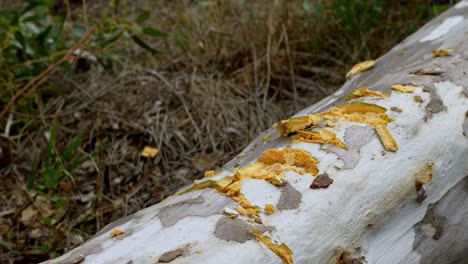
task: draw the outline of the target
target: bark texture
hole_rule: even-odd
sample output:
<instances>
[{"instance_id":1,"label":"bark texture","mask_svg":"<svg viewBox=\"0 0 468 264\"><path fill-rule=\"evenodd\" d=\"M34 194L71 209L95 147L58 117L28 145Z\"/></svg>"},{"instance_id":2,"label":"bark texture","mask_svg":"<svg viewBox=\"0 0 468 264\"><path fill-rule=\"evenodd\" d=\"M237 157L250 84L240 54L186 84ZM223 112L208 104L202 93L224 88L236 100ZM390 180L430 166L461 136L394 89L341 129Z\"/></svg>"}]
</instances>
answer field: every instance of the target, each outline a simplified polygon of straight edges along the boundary
<instances>
[{"instance_id":1,"label":"bark texture","mask_svg":"<svg viewBox=\"0 0 468 264\"><path fill-rule=\"evenodd\" d=\"M171 198L107 226L86 243L49 263L335 263L463 263L468 257L468 102L468 1L463 1L429 23L375 62L373 67L363 72L355 72L342 88L329 97L297 114L295 118L278 124L282 135L274 128L264 132L222 170L182 190ZM446 56L434 56L433 51L451 49Z\"/></svg>"}]
</instances>

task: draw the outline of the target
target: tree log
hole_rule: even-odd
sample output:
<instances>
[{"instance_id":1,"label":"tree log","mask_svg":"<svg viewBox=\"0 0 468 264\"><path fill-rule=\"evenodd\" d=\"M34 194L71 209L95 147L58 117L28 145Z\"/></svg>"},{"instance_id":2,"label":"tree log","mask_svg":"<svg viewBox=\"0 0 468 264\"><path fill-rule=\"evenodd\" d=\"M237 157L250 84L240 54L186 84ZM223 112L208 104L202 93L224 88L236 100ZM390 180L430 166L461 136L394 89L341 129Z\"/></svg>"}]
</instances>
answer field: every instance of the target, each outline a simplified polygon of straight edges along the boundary
<instances>
[{"instance_id":1,"label":"tree log","mask_svg":"<svg viewBox=\"0 0 468 264\"><path fill-rule=\"evenodd\" d=\"M204 179L182 189L176 194L155 205L110 224L84 244L47 263L349 263L463 263L468 259L468 89L468 1L463 1L426 25L378 60L359 64L351 70L343 87L330 96L266 131L250 144L243 152L217 172L207 172Z\"/></svg>"}]
</instances>

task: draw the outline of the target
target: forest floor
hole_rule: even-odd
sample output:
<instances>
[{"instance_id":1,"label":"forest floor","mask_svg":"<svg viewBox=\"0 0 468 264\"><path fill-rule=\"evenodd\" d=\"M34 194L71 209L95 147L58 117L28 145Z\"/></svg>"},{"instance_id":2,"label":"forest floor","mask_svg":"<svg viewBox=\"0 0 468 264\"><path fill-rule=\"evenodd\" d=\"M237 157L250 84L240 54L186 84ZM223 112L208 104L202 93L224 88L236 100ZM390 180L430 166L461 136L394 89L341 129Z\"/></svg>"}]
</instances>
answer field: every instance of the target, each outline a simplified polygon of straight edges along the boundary
<instances>
[{"instance_id":1,"label":"forest floor","mask_svg":"<svg viewBox=\"0 0 468 264\"><path fill-rule=\"evenodd\" d=\"M69 23L92 23L104 17L135 17L149 9L152 16L144 22L164 33L161 37L144 39L158 52L147 52L131 42L122 41L117 56L121 62L108 71L97 62L87 61L85 67L77 65L73 74L53 73L47 82L60 87L60 95L33 90L38 115L25 114L13 108L0 122L0 130L6 132L0 138L0 263L29 263L42 261L61 254L84 242L108 223L156 203L180 188L203 176L204 171L218 168L235 156L257 135L277 121L287 117L329 95L344 83L347 70L356 62L381 56L448 6L448 1L378 1L288 1L284 0L270 1L160 1L140 0L136 1L91 1L83 8L84 1L69 1ZM39 185L50 170L59 168L65 176L45 193ZM146 146L159 151L154 157L144 157L141 152ZM71 169L66 162L73 162L72 157L88 157Z\"/></svg>"}]
</instances>

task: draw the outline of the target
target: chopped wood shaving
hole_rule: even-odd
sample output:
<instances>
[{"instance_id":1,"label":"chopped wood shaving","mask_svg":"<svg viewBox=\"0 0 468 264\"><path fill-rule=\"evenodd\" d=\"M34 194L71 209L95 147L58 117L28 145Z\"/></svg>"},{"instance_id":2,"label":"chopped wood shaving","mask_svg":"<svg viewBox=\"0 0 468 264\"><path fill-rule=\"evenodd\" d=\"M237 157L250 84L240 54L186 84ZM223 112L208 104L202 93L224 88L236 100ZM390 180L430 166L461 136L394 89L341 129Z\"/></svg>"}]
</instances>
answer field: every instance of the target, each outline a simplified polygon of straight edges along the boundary
<instances>
[{"instance_id":1,"label":"chopped wood shaving","mask_svg":"<svg viewBox=\"0 0 468 264\"><path fill-rule=\"evenodd\" d=\"M275 210L275 206L272 204L267 204L266 203L265 208L264 210L267 215L271 215Z\"/></svg>"},{"instance_id":2,"label":"chopped wood shaving","mask_svg":"<svg viewBox=\"0 0 468 264\"><path fill-rule=\"evenodd\" d=\"M283 260L283 262L287 264L292 264L293 262L293 258L292 260L293 253L289 247L284 243L283 243L279 245L273 242L271 238L263 234L256 230L254 230L250 232L256 237L258 241L262 243L266 246Z\"/></svg>"},{"instance_id":3,"label":"chopped wood shaving","mask_svg":"<svg viewBox=\"0 0 468 264\"><path fill-rule=\"evenodd\" d=\"M119 229L113 229L108 233L113 237L118 236L126 233L124 232L126 231Z\"/></svg>"},{"instance_id":4,"label":"chopped wood shaving","mask_svg":"<svg viewBox=\"0 0 468 264\"><path fill-rule=\"evenodd\" d=\"M454 52L454 50L449 48L447 49L441 49L433 50L432 53L434 56L434 57L438 57L449 56L450 54L450 53Z\"/></svg>"},{"instance_id":5,"label":"chopped wood shaving","mask_svg":"<svg viewBox=\"0 0 468 264\"><path fill-rule=\"evenodd\" d=\"M445 70L440 68L427 68L425 69L419 69L413 72L411 72L411 74L418 75L430 75L437 76L445 74Z\"/></svg>"},{"instance_id":6,"label":"chopped wood shaving","mask_svg":"<svg viewBox=\"0 0 468 264\"><path fill-rule=\"evenodd\" d=\"M272 138L272 135L268 135L262 138L262 142L265 143Z\"/></svg>"},{"instance_id":7,"label":"chopped wood shaving","mask_svg":"<svg viewBox=\"0 0 468 264\"><path fill-rule=\"evenodd\" d=\"M387 94L382 94L378 92L371 90L370 90L366 87L360 87L357 89L348 96L347 99L351 99L369 96L376 97L383 97L385 98L390 96Z\"/></svg>"},{"instance_id":8,"label":"chopped wood shaving","mask_svg":"<svg viewBox=\"0 0 468 264\"><path fill-rule=\"evenodd\" d=\"M326 124L328 127L333 127L331 128L336 127L336 124L328 120L327 119Z\"/></svg>"},{"instance_id":9,"label":"chopped wood shaving","mask_svg":"<svg viewBox=\"0 0 468 264\"><path fill-rule=\"evenodd\" d=\"M419 96L414 96L413 100L418 103L422 103L423 101L423 99Z\"/></svg>"},{"instance_id":10,"label":"chopped wood shaving","mask_svg":"<svg viewBox=\"0 0 468 264\"><path fill-rule=\"evenodd\" d=\"M367 60L369 61L364 61L357 64L353 66L351 70L346 74L346 78L348 79L357 74L368 70L371 68L375 65L375 61L373 60Z\"/></svg>"},{"instance_id":11,"label":"chopped wood shaving","mask_svg":"<svg viewBox=\"0 0 468 264\"><path fill-rule=\"evenodd\" d=\"M329 130L323 128L320 132L314 131L310 131L302 130L297 132L297 134L293 135L292 138L296 141L312 143L325 144L329 144L337 146L344 149L348 149L347 148L343 142L338 138L337 138L335 133Z\"/></svg>"},{"instance_id":12,"label":"chopped wood shaving","mask_svg":"<svg viewBox=\"0 0 468 264\"><path fill-rule=\"evenodd\" d=\"M412 93L415 89L415 87L407 85L402 85L396 84L398 85L392 85L391 88L396 91L398 92L405 93Z\"/></svg>"},{"instance_id":13,"label":"chopped wood shaving","mask_svg":"<svg viewBox=\"0 0 468 264\"><path fill-rule=\"evenodd\" d=\"M384 147L387 151L391 151L395 152L399 149L395 140L392 136L388 129L385 125L378 125L374 127Z\"/></svg>"},{"instance_id":14,"label":"chopped wood shaving","mask_svg":"<svg viewBox=\"0 0 468 264\"><path fill-rule=\"evenodd\" d=\"M312 114L309 115L290 118L291 119L282 120L277 128L281 136L286 136L296 132L299 130L307 128L315 125L322 119L316 115Z\"/></svg>"},{"instance_id":15,"label":"chopped wood shaving","mask_svg":"<svg viewBox=\"0 0 468 264\"><path fill-rule=\"evenodd\" d=\"M210 171L205 171L204 175L206 178L210 178L215 176L215 174L214 170L208 170Z\"/></svg>"},{"instance_id":16,"label":"chopped wood shaving","mask_svg":"<svg viewBox=\"0 0 468 264\"><path fill-rule=\"evenodd\" d=\"M393 111L398 112L402 112L403 110L403 108L401 107L396 106L392 106L391 109Z\"/></svg>"},{"instance_id":17,"label":"chopped wood shaving","mask_svg":"<svg viewBox=\"0 0 468 264\"><path fill-rule=\"evenodd\" d=\"M367 124L373 126L377 132L378 126L381 132L385 131L389 133L377 133L380 137L384 136L387 138L384 140L380 138L386 150L394 151L398 150L396 143L386 127L386 124L393 120L386 115L386 109L380 106L374 104L370 104L362 102L353 102L341 106L335 107L326 112L318 114L325 118L333 119L337 119L350 122L354 122ZM395 144L395 146L391 147L384 145L393 141Z\"/></svg>"}]
</instances>

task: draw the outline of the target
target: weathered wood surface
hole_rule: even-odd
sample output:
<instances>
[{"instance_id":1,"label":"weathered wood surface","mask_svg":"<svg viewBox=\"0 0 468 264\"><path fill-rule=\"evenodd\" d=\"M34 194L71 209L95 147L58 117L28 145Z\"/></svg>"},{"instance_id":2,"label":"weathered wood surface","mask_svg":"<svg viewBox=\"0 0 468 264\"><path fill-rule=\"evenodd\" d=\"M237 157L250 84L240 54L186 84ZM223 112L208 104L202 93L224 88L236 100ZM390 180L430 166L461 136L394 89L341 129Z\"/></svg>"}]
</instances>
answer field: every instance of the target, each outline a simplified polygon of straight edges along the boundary
<instances>
[{"instance_id":1,"label":"weathered wood surface","mask_svg":"<svg viewBox=\"0 0 468 264\"><path fill-rule=\"evenodd\" d=\"M316 133L326 144L301 142L301 138L281 137L275 128L266 131L213 178L202 180L197 189L173 197L109 225L86 243L49 263L283 263L336 263L341 259L343 263L464 263L468 258L468 106L468 1L463 1L422 28L378 60L370 70L355 75L339 90L329 97L297 114L300 117L314 112L320 121L311 128L318 130L330 121L336 126L325 128L337 134L337 142ZM384 114L373 112L366 106L346 115L341 112L333 116L331 106L339 108L357 101L385 107ZM364 96L346 101L346 97L362 85L390 97ZM391 90L393 84L412 84L413 92L403 93ZM435 57L431 51L446 48L454 49L449 56ZM391 141L393 136L399 149L391 152ZM380 131L374 120L385 123ZM241 215L234 208L244 206ZM339 148L339 141L345 144L347 149ZM271 148L279 151L262 154ZM390 133L390 137L385 136L385 126ZM384 122L382 116L392 118Z\"/></svg>"}]
</instances>

